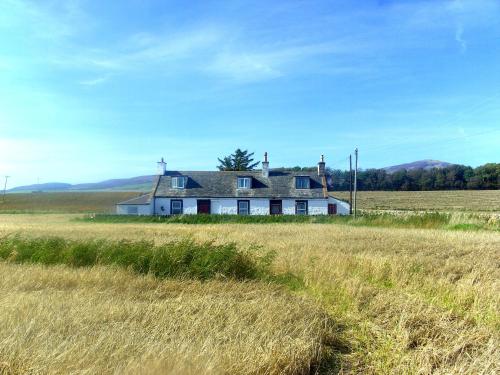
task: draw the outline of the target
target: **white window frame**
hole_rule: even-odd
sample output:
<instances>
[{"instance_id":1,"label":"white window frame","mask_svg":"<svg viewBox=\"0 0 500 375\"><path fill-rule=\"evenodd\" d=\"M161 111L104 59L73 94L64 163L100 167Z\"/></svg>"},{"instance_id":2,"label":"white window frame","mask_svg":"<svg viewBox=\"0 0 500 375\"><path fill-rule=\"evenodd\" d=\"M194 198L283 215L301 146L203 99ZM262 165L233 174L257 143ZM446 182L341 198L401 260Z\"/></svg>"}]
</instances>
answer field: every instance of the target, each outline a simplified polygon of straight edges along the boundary
<instances>
[{"instance_id":1,"label":"white window frame","mask_svg":"<svg viewBox=\"0 0 500 375\"><path fill-rule=\"evenodd\" d=\"M183 201L178 199L172 199L170 203L170 214L173 215L179 215L183 214ZM175 211L174 213L174 204L175 204L178 203L181 205L179 207L175 208L176 213Z\"/></svg>"},{"instance_id":2,"label":"white window frame","mask_svg":"<svg viewBox=\"0 0 500 375\"><path fill-rule=\"evenodd\" d=\"M172 188L177 189L185 189L187 180L187 178L183 176L176 176L172 177Z\"/></svg>"},{"instance_id":3,"label":"white window frame","mask_svg":"<svg viewBox=\"0 0 500 375\"><path fill-rule=\"evenodd\" d=\"M250 215L250 201L248 200L238 200L237 203L237 211L238 215ZM242 210L240 206L240 204L246 204L246 208Z\"/></svg>"},{"instance_id":4,"label":"white window frame","mask_svg":"<svg viewBox=\"0 0 500 375\"><path fill-rule=\"evenodd\" d=\"M296 215L307 215L308 213L308 202L304 200L297 200L295 204L296 211ZM303 208L299 208L299 205L304 205Z\"/></svg>"},{"instance_id":5,"label":"white window frame","mask_svg":"<svg viewBox=\"0 0 500 375\"><path fill-rule=\"evenodd\" d=\"M310 189L310 177L306 176L296 176L295 179L296 179L295 184L296 189ZM305 181L307 182L305 187L299 186L299 181Z\"/></svg>"},{"instance_id":6,"label":"white window frame","mask_svg":"<svg viewBox=\"0 0 500 375\"><path fill-rule=\"evenodd\" d=\"M238 177L237 182L237 188L240 189L250 189L251 187L251 177ZM242 182L242 184L239 183Z\"/></svg>"}]
</instances>

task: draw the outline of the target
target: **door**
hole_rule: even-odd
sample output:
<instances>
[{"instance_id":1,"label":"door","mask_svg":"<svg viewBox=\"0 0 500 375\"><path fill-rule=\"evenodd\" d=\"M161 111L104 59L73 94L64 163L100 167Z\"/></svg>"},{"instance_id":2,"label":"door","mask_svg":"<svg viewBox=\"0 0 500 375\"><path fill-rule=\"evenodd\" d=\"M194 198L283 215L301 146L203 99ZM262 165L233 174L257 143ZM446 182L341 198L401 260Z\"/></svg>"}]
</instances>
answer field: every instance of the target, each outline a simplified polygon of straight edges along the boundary
<instances>
[{"instance_id":1,"label":"door","mask_svg":"<svg viewBox=\"0 0 500 375\"><path fill-rule=\"evenodd\" d=\"M211 204L210 200L198 200L197 203L197 213L200 214L210 214L211 212Z\"/></svg>"},{"instance_id":2,"label":"door","mask_svg":"<svg viewBox=\"0 0 500 375\"><path fill-rule=\"evenodd\" d=\"M328 204L328 214L331 215L336 215L337 213L337 205L335 204Z\"/></svg>"},{"instance_id":3,"label":"door","mask_svg":"<svg viewBox=\"0 0 500 375\"><path fill-rule=\"evenodd\" d=\"M281 215L282 213L282 201L280 200L270 200L270 214L273 215Z\"/></svg>"}]
</instances>

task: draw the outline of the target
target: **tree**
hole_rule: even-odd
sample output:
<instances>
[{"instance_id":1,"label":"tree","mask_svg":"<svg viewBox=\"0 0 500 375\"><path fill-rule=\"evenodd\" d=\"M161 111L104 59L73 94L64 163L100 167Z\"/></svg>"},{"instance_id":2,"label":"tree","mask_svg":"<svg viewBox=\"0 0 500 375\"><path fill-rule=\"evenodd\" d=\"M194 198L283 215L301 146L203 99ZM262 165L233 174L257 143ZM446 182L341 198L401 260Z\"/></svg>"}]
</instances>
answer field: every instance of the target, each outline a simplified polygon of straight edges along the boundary
<instances>
[{"instance_id":1,"label":"tree","mask_svg":"<svg viewBox=\"0 0 500 375\"><path fill-rule=\"evenodd\" d=\"M218 160L220 163L217 168L221 171L247 171L252 170L261 162L251 163L255 160L251 157L255 154L253 153L248 153L248 150L242 150L238 148L234 153L228 156L223 157L222 159L218 158Z\"/></svg>"}]
</instances>

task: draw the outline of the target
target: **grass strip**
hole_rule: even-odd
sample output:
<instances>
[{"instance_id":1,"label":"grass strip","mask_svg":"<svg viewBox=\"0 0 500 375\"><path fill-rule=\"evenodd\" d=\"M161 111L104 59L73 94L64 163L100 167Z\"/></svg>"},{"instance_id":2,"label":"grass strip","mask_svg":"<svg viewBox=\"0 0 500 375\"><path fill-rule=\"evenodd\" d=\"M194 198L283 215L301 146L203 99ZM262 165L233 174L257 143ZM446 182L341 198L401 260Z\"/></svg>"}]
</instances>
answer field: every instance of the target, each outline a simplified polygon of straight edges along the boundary
<instances>
[{"instance_id":1,"label":"grass strip","mask_svg":"<svg viewBox=\"0 0 500 375\"><path fill-rule=\"evenodd\" d=\"M270 280L274 277L269 270L274 257L273 252L259 253L258 249L245 251L238 249L235 243L217 244L211 242L197 243L190 239L179 240L157 245L150 241L134 241L122 240L118 241L104 240L70 240L59 237L29 238L18 235L10 235L0 238L0 259L11 262L20 263L38 263L46 265L64 264L75 267L102 265L117 266L130 269L141 274L152 274L157 277L164 278L180 278L205 280L217 278L229 278L238 280L253 279L263 279Z\"/></svg>"},{"instance_id":2,"label":"grass strip","mask_svg":"<svg viewBox=\"0 0 500 375\"><path fill-rule=\"evenodd\" d=\"M474 230L500 230L500 222L488 220L488 218L478 215L461 215L458 222L451 213L430 212L410 214L402 213L368 213L364 212L356 218L349 216L335 216L319 215L315 216L287 215L254 215L250 216L232 215L182 215L160 216L144 216L110 215L104 214L90 215L74 219L78 221L97 223L152 223L175 224L265 224L301 223L330 224L340 224L356 226L388 227L399 228L463 230L467 231Z\"/></svg>"}]
</instances>

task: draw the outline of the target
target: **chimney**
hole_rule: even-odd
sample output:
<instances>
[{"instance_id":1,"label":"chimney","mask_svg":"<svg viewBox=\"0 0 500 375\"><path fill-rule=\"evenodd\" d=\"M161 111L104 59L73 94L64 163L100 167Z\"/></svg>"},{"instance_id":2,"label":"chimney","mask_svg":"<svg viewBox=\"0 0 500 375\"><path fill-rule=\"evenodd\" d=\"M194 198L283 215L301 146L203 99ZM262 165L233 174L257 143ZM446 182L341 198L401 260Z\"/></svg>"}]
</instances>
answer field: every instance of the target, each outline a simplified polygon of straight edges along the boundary
<instances>
[{"instance_id":1,"label":"chimney","mask_svg":"<svg viewBox=\"0 0 500 375\"><path fill-rule=\"evenodd\" d=\"M266 151L264 155L264 160L262 163L262 176L266 178L270 177L269 176L269 168L268 155Z\"/></svg>"},{"instance_id":2,"label":"chimney","mask_svg":"<svg viewBox=\"0 0 500 375\"><path fill-rule=\"evenodd\" d=\"M166 171L166 165L163 156L159 162L157 162L157 174L161 176L161 175L165 175Z\"/></svg>"},{"instance_id":3,"label":"chimney","mask_svg":"<svg viewBox=\"0 0 500 375\"><path fill-rule=\"evenodd\" d=\"M318 175L320 176L324 176L325 174L325 168L324 155L321 155L320 163L319 161L318 164Z\"/></svg>"}]
</instances>

